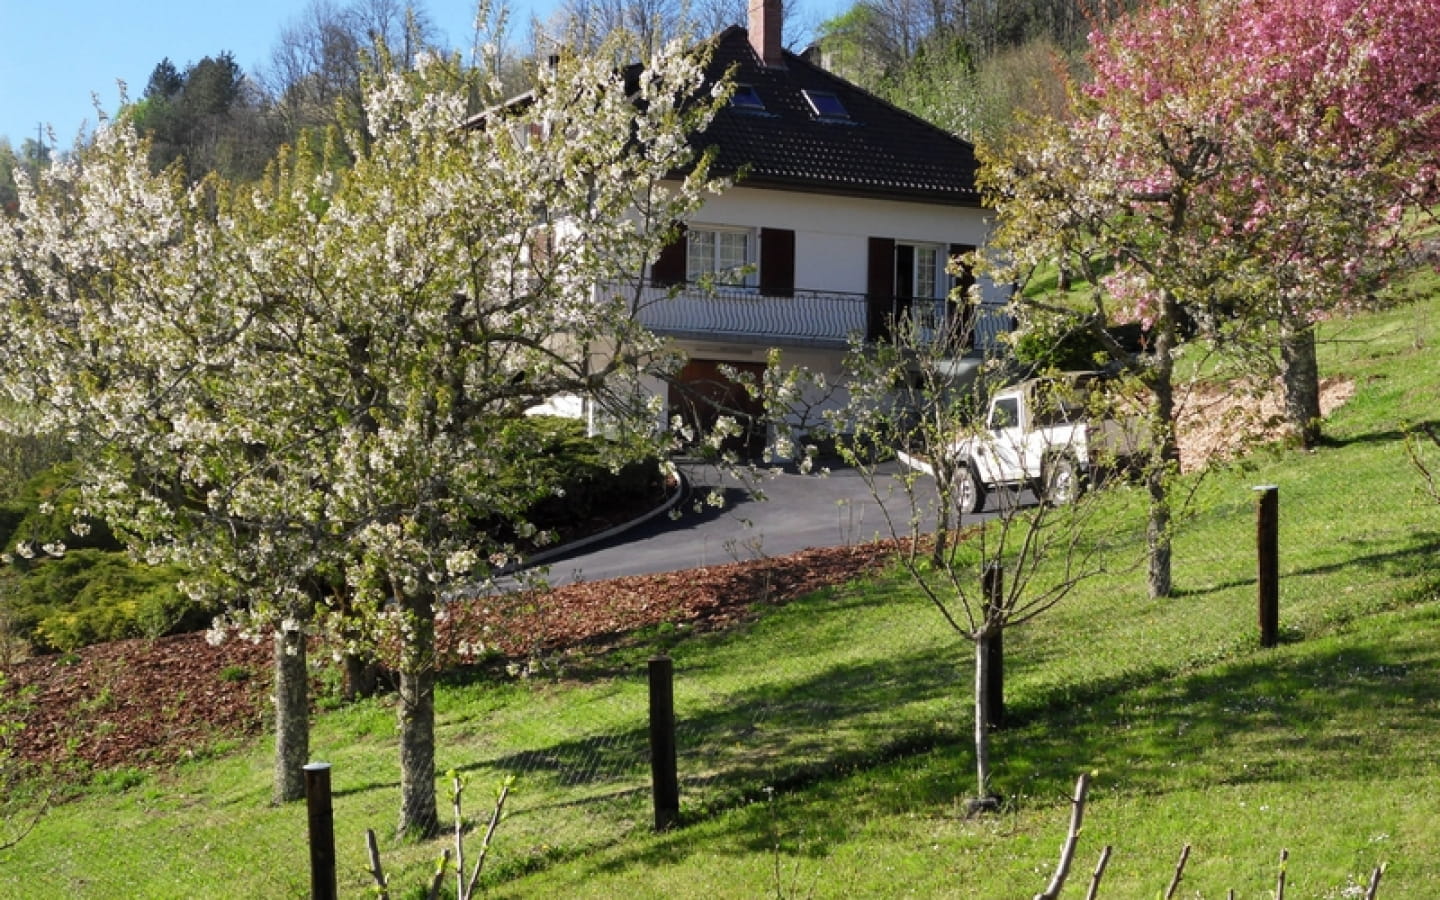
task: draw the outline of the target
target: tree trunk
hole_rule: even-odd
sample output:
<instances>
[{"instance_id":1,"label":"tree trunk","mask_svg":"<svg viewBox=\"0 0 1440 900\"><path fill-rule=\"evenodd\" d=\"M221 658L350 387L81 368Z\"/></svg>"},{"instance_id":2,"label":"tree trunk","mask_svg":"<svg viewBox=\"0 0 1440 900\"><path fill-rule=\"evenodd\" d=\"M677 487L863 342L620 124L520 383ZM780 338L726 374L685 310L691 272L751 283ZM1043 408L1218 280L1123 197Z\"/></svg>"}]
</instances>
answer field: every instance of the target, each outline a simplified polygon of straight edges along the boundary
<instances>
[{"instance_id":1,"label":"tree trunk","mask_svg":"<svg viewBox=\"0 0 1440 900\"><path fill-rule=\"evenodd\" d=\"M981 808L991 801L990 735L989 684L989 639L987 626L975 635L974 735L977 784L975 808Z\"/></svg>"},{"instance_id":2,"label":"tree trunk","mask_svg":"<svg viewBox=\"0 0 1440 900\"><path fill-rule=\"evenodd\" d=\"M371 653L345 652L342 657L341 663L343 675L342 697L347 703L373 696L378 692L381 668ZM347 641L362 638L362 629L353 624L359 615L354 608L353 601L348 589L336 586L332 583L321 583L318 592L322 603L327 596L331 605L341 613L341 636Z\"/></svg>"},{"instance_id":3,"label":"tree trunk","mask_svg":"<svg viewBox=\"0 0 1440 900\"><path fill-rule=\"evenodd\" d=\"M380 667L372 658L353 653L345 653L342 660L344 679L342 689L342 696L345 701L350 702L373 696L378 692L380 672Z\"/></svg>"},{"instance_id":4,"label":"tree trunk","mask_svg":"<svg viewBox=\"0 0 1440 900\"><path fill-rule=\"evenodd\" d=\"M1167 495L1168 489L1164 484L1165 474L1159 470L1149 473L1147 480L1150 498L1149 514L1147 524L1147 543L1148 555L1147 582L1150 599L1168 598L1173 592L1172 565L1172 546L1170 532L1170 512Z\"/></svg>"},{"instance_id":5,"label":"tree trunk","mask_svg":"<svg viewBox=\"0 0 1440 900\"><path fill-rule=\"evenodd\" d=\"M434 701L435 621L433 599L427 592L418 592L406 602L412 629L402 656L399 678L398 716L400 736L401 802L398 829L401 834L418 838L431 838L439 832L435 779L435 710Z\"/></svg>"},{"instance_id":6,"label":"tree trunk","mask_svg":"<svg viewBox=\"0 0 1440 900\"><path fill-rule=\"evenodd\" d=\"M986 622L992 624L993 629L985 641L985 650L987 658L986 684L987 698L986 720L991 730L997 730L1005 726L1003 631L1006 615L1003 564L996 559L985 564L982 573L982 611Z\"/></svg>"},{"instance_id":7,"label":"tree trunk","mask_svg":"<svg viewBox=\"0 0 1440 900\"><path fill-rule=\"evenodd\" d=\"M303 767L309 760L308 680L305 633L295 618L287 617L286 621L276 628L274 635L275 729L275 749L272 800L277 804L305 798Z\"/></svg>"},{"instance_id":8,"label":"tree trunk","mask_svg":"<svg viewBox=\"0 0 1440 900\"><path fill-rule=\"evenodd\" d=\"M1161 299L1161 312L1155 326L1154 360L1149 387L1152 392L1149 426L1153 443L1145 479L1149 500L1147 528L1148 586L1151 599L1169 597L1173 591L1172 568L1171 515L1168 487L1172 471L1178 468L1179 452L1174 429L1174 397L1172 352L1176 341L1175 326L1178 304L1167 294Z\"/></svg>"},{"instance_id":9,"label":"tree trunk","mask_svg":"<svg viewBox=\"0 0 1440 900\"><path fill-rule=\"evenodd\" d=\"M1307 450L1315 447L1321 439L1320 391L1315 331L1313 325L1302 323L1296 326L1286 322L1282 329L1280 345L1285 417L1299 439L1301 446Z\"/></svg>"},{"instance_id":10,"label":"tree trunk","mask_svg":"<svg viewBox=\"0 0 1440 900\"><path fill-rule=\"evenodd\" d=\"M931 563L937 571L944 571L949 535L952 526L951 512L955 507L955 497L952 489L955 483L955 474L952 463L941 463L938 455L931 454L935 462L933 466L937 487L936 522L932 533L933 541L931 552Z\"/></svg>"}]
</instances>

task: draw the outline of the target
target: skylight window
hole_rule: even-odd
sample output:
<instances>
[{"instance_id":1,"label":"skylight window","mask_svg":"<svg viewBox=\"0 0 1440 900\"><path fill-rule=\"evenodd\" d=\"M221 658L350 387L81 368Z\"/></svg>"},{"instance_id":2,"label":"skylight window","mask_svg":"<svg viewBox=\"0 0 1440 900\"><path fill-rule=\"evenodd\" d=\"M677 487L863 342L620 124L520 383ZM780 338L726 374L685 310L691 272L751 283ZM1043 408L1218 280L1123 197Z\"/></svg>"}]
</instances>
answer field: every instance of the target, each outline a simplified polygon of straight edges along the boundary
<instances>
[{"instance_id":1,"label":"skylight window","mask_svg":"<svg viewBox=\"0 0 1440 900\"><path fill-rule=\"evenodd\" d=\"M737 85L731 96L729 102L732 107L748 111L761 112L765 110L764 102L752 85Z\"/></svg>"},{"instance_id":2,"label":"skylight window","mask_svg":"<svg viewBox=\"0 0 1440 900\"><path fill-rule=\"evenodd\" d=\"M822 120L839 121L849 121L851 117L840 99L833 93L820 91L804 90L803 94L817 117Z\"/></svg>"}]
</instances>

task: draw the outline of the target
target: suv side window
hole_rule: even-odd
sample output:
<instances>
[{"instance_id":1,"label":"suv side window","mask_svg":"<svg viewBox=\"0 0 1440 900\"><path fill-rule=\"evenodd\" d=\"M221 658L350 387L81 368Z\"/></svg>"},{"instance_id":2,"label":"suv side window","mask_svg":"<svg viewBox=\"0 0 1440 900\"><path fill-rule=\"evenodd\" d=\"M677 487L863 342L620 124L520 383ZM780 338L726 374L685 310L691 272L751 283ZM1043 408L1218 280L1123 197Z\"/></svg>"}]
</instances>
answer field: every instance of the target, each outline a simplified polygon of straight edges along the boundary
<instances>
[{"instance_id":1,"label":"suv side window","mask_svg":"<svg viewBox=\"0 0 1440 900\"><path fill-rule=\"evenodd\" d=\"M1037 392L1031 411L1034 427L1039 428L1068 424L1083 416L1083 408L1077 409L1073 398L1058 391Z\"/></svg>"}]
</instances>

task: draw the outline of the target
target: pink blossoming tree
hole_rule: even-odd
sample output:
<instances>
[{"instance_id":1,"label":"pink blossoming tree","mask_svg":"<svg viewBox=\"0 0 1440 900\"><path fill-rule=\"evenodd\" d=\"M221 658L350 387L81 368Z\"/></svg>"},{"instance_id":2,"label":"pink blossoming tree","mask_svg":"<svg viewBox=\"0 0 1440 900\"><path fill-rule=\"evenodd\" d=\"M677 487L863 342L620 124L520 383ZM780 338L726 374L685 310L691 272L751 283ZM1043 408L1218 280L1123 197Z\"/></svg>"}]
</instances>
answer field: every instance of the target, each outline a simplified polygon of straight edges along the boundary
<instances>
[{"instance_id":1,"label":"pink blossoming tree","mask_svg":"<svg viewBox=\"0 0 1440 900\"><path fill-rule=\"evenodd\" d=\"M1436 198L1440 142L1440 6L1401 0L1179 0L1151 4L1092 37L1089 83L1072 85L1069 117L1031 122L1022 136L1001 147L984 148L989 194L999 213L995 246L1001 276L1022 280L1038 266L1057 261L1090 284L1086 309L1022 300L1019 317L1058 316L1094 333L1115 358L1142 374L1154 392L1150 415L1158 459L1179 462L1172 426L1175 414L1174 356L1187 333L1271 367L1284 381L1287 416L1303 445L1313 445L1320 437L1314 325L1327 315L1362 301L1404 262L1418 225ZM1170 593L1167 467L1155 466L1149 475L1151 594ZM1138 354L1113 338L1114 324L1138 320L1146 340Z\"/></svg>"}]
</instances>

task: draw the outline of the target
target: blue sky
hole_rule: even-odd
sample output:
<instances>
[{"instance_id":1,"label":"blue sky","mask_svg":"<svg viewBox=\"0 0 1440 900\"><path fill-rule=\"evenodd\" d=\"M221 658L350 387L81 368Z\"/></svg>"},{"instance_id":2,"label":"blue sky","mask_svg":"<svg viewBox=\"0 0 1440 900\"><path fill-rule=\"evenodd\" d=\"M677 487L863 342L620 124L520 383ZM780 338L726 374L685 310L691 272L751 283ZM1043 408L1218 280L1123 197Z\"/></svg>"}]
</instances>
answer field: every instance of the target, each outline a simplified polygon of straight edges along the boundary
<instances>
[{"instance_id":1,"label":"blue sky","mask_svg":"<svg viewBox=\"0 0 1440 900\"><path fill-rule=\"evenodd\" d=\"M93 128L97 119L91 95L97 95L105 111L113 113L119 102L117 79L125 81L131 98L139 98L155 65L168 56L180 69L207 56L230 50L241 67L252 73L265 65L283 27L299 18L309 0L250 0L214 3L165 0L0 0L0 132L17 150L25 138L36 138L39 123L52 125L62 148L70 146L82 127ZM429 0L423 4L452 47L467 45L472 34L474 0ZM804 27L849 5L838 0L794 0L792 20ZM554 6L554 0L511 0L512 22L527 21L532 11L544 17ZM787 45L799 43L787 35Z\"/></svg>"}]
</instances>

